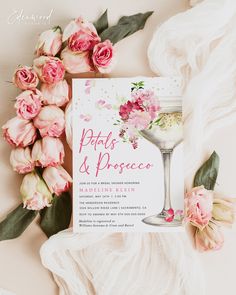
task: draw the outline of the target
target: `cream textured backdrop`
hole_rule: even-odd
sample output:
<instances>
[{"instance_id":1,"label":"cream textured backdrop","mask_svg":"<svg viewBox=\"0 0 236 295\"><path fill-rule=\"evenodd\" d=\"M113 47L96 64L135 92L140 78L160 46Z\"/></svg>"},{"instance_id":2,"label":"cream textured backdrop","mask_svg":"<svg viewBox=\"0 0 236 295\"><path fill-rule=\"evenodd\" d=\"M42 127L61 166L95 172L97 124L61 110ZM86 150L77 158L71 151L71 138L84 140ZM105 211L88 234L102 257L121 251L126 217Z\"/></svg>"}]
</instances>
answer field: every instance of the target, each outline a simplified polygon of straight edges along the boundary
<instances>
[{"instance_id":1,"label":"cream textured backdrop","mask_svg":"<svg viewBox=\"0 0 236 295\"><path fill-rule=\"evenodd\" d=\"M129 14L153 9L155 13L149 20L144 31L137 33L117 45L119 62L112 75L116 77L140 75L153 75L149 68L146 53L153 32L157 26L171 16L188 8L188 0L182 0L92 0L83 1L77 0L52 0L48 1L44 0L39 1L31 0L9 0L3 2L1 6L0 19L1 40L0 53L0 125L14 115L13 105L12 101L18 92L15 87L5 81L10 81L15 67L19 64L31 64L32 54L38 33L52 26L59 24L64 27L70 19L82 14L89 19L93 20L108 7L110 23L117 20L120 15ZM12 241L0 242L0 286L13 291L18 295L51 295L58 294L57 289L49 272L42 267L38 253L40 246L46 238L35 222L26 231L22 237ZM207 280L207 294L211 295L232 294L236 293L234 280L235 274L236 252L236 227L231 231L225 231L225 244L223 250L213 253L199 254ZM221 166L218 181L218 190L223 192L229 196L236 196L235 168L236 164L235 150L236 150L235 125L217 131L208 142L209 151L215 149L221 157ZM10 149L7 144L0 138L0 171L1 175L0 190L0 219L19 203L19 186L22 179L12 171L9 162ZM25 24L23 20L19 23L10 24L8 18L15 10L19 14L23 9L23 15L48 15L52 9L50 24Z\"/></svg>"}]
</instances>

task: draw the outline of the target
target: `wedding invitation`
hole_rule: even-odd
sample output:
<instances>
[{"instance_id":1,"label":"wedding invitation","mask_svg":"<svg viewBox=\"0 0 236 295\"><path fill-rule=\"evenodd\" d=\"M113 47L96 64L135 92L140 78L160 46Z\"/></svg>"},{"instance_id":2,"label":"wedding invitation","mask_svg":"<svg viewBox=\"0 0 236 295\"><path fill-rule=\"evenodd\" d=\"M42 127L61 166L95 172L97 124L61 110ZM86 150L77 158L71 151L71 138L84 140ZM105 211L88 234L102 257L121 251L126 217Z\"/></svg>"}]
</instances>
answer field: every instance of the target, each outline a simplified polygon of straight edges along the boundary
<instances>
[{"instance_id":1,"label":"wedding invitation","mask_svg":"<svg viewBox=\"0 0 236 295\"><path fill-rule=\"evenodd\" d=\"M151 78L137 77L134 78L73 79L73 227L75 232L148 232L182 230L181 219L184 195L183 168L181 94L181 81L177 78Z\"/></svg>"}]
</instances>

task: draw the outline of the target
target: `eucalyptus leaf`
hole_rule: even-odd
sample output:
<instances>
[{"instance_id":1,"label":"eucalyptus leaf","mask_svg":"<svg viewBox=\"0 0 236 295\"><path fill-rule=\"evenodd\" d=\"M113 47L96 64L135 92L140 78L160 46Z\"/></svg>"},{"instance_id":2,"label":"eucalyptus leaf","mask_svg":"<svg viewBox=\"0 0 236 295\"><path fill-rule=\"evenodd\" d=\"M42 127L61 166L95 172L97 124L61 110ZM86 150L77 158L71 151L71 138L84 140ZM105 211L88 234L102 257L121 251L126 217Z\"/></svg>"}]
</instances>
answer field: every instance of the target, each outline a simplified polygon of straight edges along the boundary
<instances>
[{"instance_id":1,"label":"eucalyptus leaf","mask_svg":"<svg viewBox=\"0 0 236 295\"><path fill-rule=\"evenodd\" d=\"M41 218L40 225L45 234L49 237L69 227L71 216L72 210L72 206L71 197L69 193L63 193L59 196L55 196L51 207L44 208L44 209L40 211Z\"/></svg>"},{"instance_id":2,"label":"eucalyptus leaf","mask_svg":"<svg viewBox=\"0 0 236 295\"><path fill-rule=\"evenodd\" d=\"M97 31L98 35L99 35L105 30L108 28L108 22L107 9L94 24L95 27Z\"/></svg>"},{"instance_id":3,"label":"eucalyptus leaf","mask_svg":"<svg viewBox=\"0 0 236 295\"><path fill-rule=\"evenodd\" d=\"M38 213L37 211L30 210L23 208L22 204L21 203L18 207L8 214L6 218L0 223L0 241L17 238L18 237L22 234L32 221L34 220Z\"/></svg>"},{"instance_id":4,"label":"eucalyptus leaf","mask_svg":"<svg viewBox=\"0 0 236 295\"><path fill-rule=\"evenodd\" d=\"M152 15L153 11L151 11L143 14L141 13L129 16L124 16L120 18L117 24L117 25L112 26L103 31L100 36L102 40L104 42L107 38L108 39L114 44L126 37L138 31L139 30L143 29L148 18Z\"/></svg>"},{"instance_id":5,"label":"eucalyptus leaf","mask_svg":"<svg viewBox=\"0 0 236 295\"><path fill-rule=\"evenodd\" d=\"M196 173L194 180L194 187L196 187L202 185L207 189L209 190L213 190L215 186L219 168L219 158L218 154L214 151L210 157L199 169Z\"/></svg>"}]
</instances>

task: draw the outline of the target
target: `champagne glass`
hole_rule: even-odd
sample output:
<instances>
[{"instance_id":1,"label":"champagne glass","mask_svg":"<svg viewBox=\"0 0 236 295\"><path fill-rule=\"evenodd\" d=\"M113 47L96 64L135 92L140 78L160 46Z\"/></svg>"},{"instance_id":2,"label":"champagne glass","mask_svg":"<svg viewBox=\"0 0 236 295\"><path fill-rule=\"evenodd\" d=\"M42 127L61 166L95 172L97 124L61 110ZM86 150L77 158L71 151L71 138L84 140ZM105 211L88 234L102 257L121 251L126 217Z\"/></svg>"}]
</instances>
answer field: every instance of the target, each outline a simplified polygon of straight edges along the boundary
<instances>
[{"instance_id":1,"label":"champagne glass","mask_svg":"<svg viewBox=\"0 0 236 295\"><path fill-rule=\"evenodd\" d=\"M150 129L140 131L142 137L146 139L157 147L161 153L163 162L164 174L164 204L163 208L161 212L155 215L144 218L143 222L150 225L163 226L168 226L168 227L181 225L181 221L174 218L172 222L168 222L164 219L168 216L168 210L172 209L171 202L170 180L170 176L171 158L174 150L176 146L180 144L183 138L182 110L182 108L180 104L173 103L168 105L168 101L166 105L162 107L156 123Z\"/></svg>"}]
</instances>

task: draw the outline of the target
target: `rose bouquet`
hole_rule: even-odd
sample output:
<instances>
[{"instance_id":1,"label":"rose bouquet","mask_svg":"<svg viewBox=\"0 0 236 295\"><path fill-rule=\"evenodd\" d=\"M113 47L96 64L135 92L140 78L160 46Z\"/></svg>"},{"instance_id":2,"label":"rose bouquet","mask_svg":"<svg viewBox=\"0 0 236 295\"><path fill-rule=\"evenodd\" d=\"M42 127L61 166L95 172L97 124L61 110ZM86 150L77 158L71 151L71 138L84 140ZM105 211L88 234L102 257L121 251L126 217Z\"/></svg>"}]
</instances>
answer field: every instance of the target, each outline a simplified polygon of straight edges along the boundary
<instances>
[{"instance_id":1,"label":"rose bouquet","mask_svg":"<svg viewBox=\"0 0 236 295\"><path fill-rule=\"evenodd\" d=\"M68 172L62 167L65 157L65 152L62 139L65 132L65 109L71 97L71 90L66 78L66 73L75 74L90 72L109 73L116 64L115 43L143 28L148 18L153 12L121 17L117 24L113 26L108 25L107 10L102 15L94 24L85 20L81 17L73 20L65 27L64 31L58 26L44 32L39 37L35 50L35 57L32 66L18 66L13 75L13 84L22 91L16 98L14 106L16 111L16 116L3 125L3 137L13 148L10 157L10 162L14 171L24 175L20 189L22 203L5 218L0 224L0 240L12 239L19 236L39 213L40 217L39 225L48 237L68 227L70 222L72 209L71 198L68 192L72 183L72 179Z\"/></svg>"},{"instance_id":2,"label":"rose bouquet","mask_svg":"<svg viewBox=\"0 0 236 295\"><path fill-rule=\"evenodd\" d=\"M224 238L220 228L223 226L230 226L234 223L235 217L235 208L236 200L232 198L228 198L219 196L213 191L215 186L219 167L219 158L215 151L210 158L200 167L195 176L194 180L193 189L186 193L185 198L185 221L193 226L195 246L197 250L202 251L217 250L221 248L224 242Z\"/></svg>"}]
</instances>

